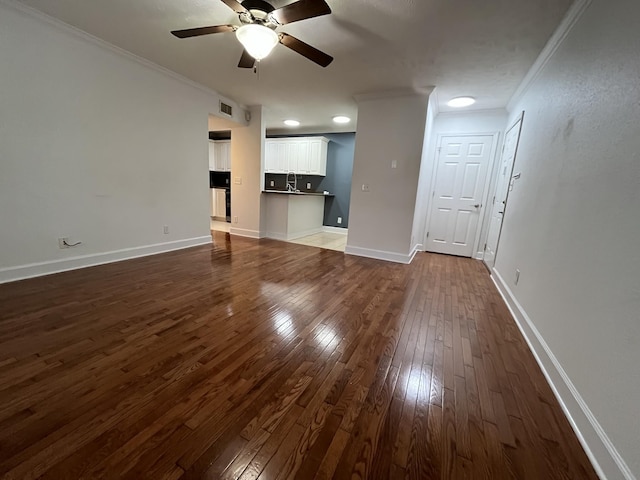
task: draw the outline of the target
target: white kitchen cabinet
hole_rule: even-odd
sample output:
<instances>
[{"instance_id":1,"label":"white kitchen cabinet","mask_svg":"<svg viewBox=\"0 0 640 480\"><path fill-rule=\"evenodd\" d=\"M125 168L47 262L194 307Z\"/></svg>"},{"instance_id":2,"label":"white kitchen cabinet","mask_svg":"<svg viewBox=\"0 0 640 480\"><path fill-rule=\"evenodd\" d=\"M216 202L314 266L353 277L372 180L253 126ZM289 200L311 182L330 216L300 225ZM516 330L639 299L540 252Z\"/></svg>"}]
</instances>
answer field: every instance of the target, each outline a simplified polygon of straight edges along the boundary
<instances>
[{"instance_id":1,"label":"white kitchen cabinet","mask_svg":"<svg viewBox=\"0 0 640 480\"><path fill-rule=\"evenodd\" d=\"M270 173L286 173L288 167L287 162L287 142L283 141L271 141L267 140L265 150L265 172Z\"/></svg>"},{"instance_id":2,"label":"white kitchen cabinet","mask_svg":"<svg viewBox=\"0 0 640 480\"><path fill-rule=\"evenodd\" d=\"M298 141L298 152L297 150L298 158L297 173L302 174L310 174L310 164L309 153L310 149L309 146L310 142L305 140Z\"/></svg>"},{"instance_id":3,"label":"white kitchen cabinet","mask_svg":"<svg viewBox=\"0 0 640 480\"><path fill-rule=\"evenodd\" d=\"M215 171L231 171L230 148L231 140L224 140L222 141L214 141L214 161Z\"/></svg>"},{"instance_id":4,"label":"white kitchen cabinet","mask_svg":"<svg viewBox=\"0 0 640 480\"><path fill-rule=\"evenodd\" d=\"M217 171L216 162L216 151L217 149L216 145L216 141L212 140L209 140L209 167L210 171Z\"/></svg>"},{"instance_id":5,"label":"white kitchen cabinet","mask_svg":"<svg viewBox=\"0 0 640 480\"><path fill-rule=\"evenodd\" d=\"M299 174L325 176L326 174L327 153L329 140L324 137L294 137L290 138L266 139L265 156L265 173L284 173L292 172Z\"/></svg>"},{"instance_id":6,"label":"white kitchen cabinet","mask_svg":"<svg viewBox=\"0 0 640 480\"><path fill-rule=\"evenodd\" d=\"M220 189L216 188L212 190L215 192L215 217L222 219L226 219L226 194L225 189Z\"/></svg>"},{"instance_id":7,"label":"white kitchen cabinet","mask_svg":"<svg viewBox=\"0 0 640 480\"><path fill-rule=\"evenodd\" d=\"M210 191L210 201L211 205L210 214L211 218L216 216L216 189L211 188Z\"/></svg>"},{"instance_id":8,"label":"white kitchen cabinet","mask_svg":"<svg viewBox=\"0 0 640 480\"><path fill-rule=\"evenodd\" d=\"M309 175L317 175L326 176L326 170L328 146L328 140L322 136L318 138L312 138L309 143Z\"/></svg>"}]
</instances>

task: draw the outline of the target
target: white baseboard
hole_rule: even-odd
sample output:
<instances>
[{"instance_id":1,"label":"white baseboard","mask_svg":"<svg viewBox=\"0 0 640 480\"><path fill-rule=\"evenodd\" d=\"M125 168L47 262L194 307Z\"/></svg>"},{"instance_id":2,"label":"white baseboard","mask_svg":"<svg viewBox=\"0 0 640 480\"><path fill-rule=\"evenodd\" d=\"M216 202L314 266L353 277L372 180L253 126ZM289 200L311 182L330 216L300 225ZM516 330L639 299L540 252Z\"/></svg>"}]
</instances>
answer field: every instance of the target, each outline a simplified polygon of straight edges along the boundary
<instances>
[{"instance_id":1,"label":"white baseboard","mask_svg":"<svg viewBox=\"0 0 640 480\"><path fill-rule=\"evenodd\" d=\"M417 252L416 248L409 254L402 254L394 252L383 251L352 246L347 245L345 251L346 254L354 255L364 257L387 261L405 264L410 264Z\"/></svg>"},{"instance_id":2,"label":"white baseboard","mask_svg":"<svg viewBox=\"0 0 640 480\"><path fill-rule=\"evenodd\" d=\"M506 304L544 374L572 427L600 478L608 480L635 480L635 477L597 420L542 336L515 297L497 270L494 267L491 277Z\"/></svg>"},{"instance_id":3,"label":"white baseboard","mask_svg":"<svg viewBox=\"0 0 640 480\"><path fill-rule=\"evenodd\" d=\"M483 260L484 258L484 252L482 251L478 251L475 256L474 258L477 260Z\"/></svg>"},{"instance_id":4,"label":"white baseboard","mask_svg":"<svg viewBox=\"0 0 640 480\"><path fill-rule=\"evenodd\" d=\"M229 232L230 234L244 237L258 239L266 237L260 231L243 229L231 227Z\"/></svg>"},{"instance_id":5,"label":"white baseboard","mask_svg":"<svg viewBox=\"0 0 640 480\"><path fill-rule=\"evenodd\" d=\"M35 263L0 269L0 284L30 278L36 277L104 264L162 253L211 243L211 236L206 236L150 245L129 248L107 252L78 256L55 260Z\"/></svg>"},{"instance_id":6,"label":"white baseboard","mask_svg":"<svg viewBox=\"0 0 640 480\"><path fill-rule=\"evenodd\" d=\"M323 226L322 231L328 233L333 233L345 235L348 235L348 230L347 228L337 227L327 226Z\"/></svg>"}]
</instances>

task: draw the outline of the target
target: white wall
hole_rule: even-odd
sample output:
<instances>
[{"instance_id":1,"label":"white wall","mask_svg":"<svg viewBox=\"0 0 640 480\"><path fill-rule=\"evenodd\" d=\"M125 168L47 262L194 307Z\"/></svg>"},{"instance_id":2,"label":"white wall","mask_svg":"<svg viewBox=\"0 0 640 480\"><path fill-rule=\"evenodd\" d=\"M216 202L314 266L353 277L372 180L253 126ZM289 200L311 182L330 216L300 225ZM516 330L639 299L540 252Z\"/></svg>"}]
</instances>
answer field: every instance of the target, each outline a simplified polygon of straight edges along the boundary
<instances>
[{"instance_id":1,"label":"white wall","mask_svg":"<svg viewBox=\"0 0 640 480\"><path fill-rule=\"evenodd\" d=\"M346 251L348 253L403 262L410 261L412 249L411 239L425 130L429 94L413 94L361 98L358 105L358 120L351 191L349 233ZM362 192L363 183L369 185L370 192ZM392 168L392 161L397 161L397 168Z\"/></svg>"},{"instance_id":2,"label":"white wall","mask_svg":"<svg viewBox=\"0 0 640 480\"><path fill-rule=\"evenodd\" d=\"M609 479L640 477L640 193L640 37L638 26L640 3L623 0L595 0L587 10L510 113L513 120L524 109L525 115L515 171L522 174L510 195L495 270L504 283L503 288L573 419ZM522 270L518 286L514 284L515 268Z\"/></svg>"},{"instance_id":3,"label":"white wall","mask_svg":"<svg viewBox=\"0 0 640 480\"><path fill-rule=\"evenodd\" d=\"M263 173L265 142L265 124L262 106L250 108L251 120L248 126L235 128L231 132L231 212L232 218L231 233L254 238L260 238L264 236L266 226L265 221L266 209L261 192L264 188L264 177Z\"/></svg>"},{"instance_id":4,"label":"white wall","mask_svg":"<svg viewBox=\"0 0 640 480\"><path fill-rule=\"evenodd\" d=\"M24 277L209 241L209 213L207 116L218 111L218 97L163 72L56 22L0 3L0 63L2 67L0 95L0 266L0 282ZM59 250L57 240L62 235L83 244L75 248ZM169 226L169 235L163 234L163 225Z\"/></svg>"}]
</instances>

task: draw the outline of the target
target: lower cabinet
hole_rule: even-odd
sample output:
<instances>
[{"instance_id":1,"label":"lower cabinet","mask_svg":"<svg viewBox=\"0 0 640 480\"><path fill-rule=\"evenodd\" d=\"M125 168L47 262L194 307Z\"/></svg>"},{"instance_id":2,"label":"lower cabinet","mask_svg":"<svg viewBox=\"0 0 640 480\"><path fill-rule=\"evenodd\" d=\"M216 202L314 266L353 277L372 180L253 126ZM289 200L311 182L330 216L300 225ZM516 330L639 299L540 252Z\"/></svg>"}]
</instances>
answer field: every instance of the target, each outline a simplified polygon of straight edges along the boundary
<instances>
[{"instance_id":1,"label":"lower cabinet","mask_svg":"<svg viewBox=\"0 0 640 480\"><path fill-rule=\"evenodd\" d=\"M218 188L210 188L211 200L211 216L216 218L222 220L226 219L226 190Z\"/></svg>"},{"instance_id":2,"label":"lower cabinet","mask_svg":"<svg viewBox=\"0 0 640 480\"><path fill-rule=\"evenodd\" d=\"M216 201L215 217L218 217L224 219L226 216L226 199L225 195L226 195L225 189L218 189L214 189L215 193Z\"/></svg>"}]
</instances>

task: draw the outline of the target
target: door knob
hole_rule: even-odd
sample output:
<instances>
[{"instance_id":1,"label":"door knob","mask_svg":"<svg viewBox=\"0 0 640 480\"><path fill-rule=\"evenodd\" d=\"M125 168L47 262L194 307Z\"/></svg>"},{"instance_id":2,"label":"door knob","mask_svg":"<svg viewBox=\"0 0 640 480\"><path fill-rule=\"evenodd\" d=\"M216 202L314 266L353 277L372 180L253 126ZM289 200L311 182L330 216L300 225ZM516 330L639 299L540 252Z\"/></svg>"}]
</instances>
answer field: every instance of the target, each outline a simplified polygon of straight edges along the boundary
<instances>
[{"instance_id":1,"label":"door knob","mask_svg":"<svg viewBox=\"0 0 640 480\"><path fill-rule=\"evenodd\" d=\"M474 204L476 205L473 205L476 209L481 207L483 205L479 204Z\"/></svg>"}]
</instances>

